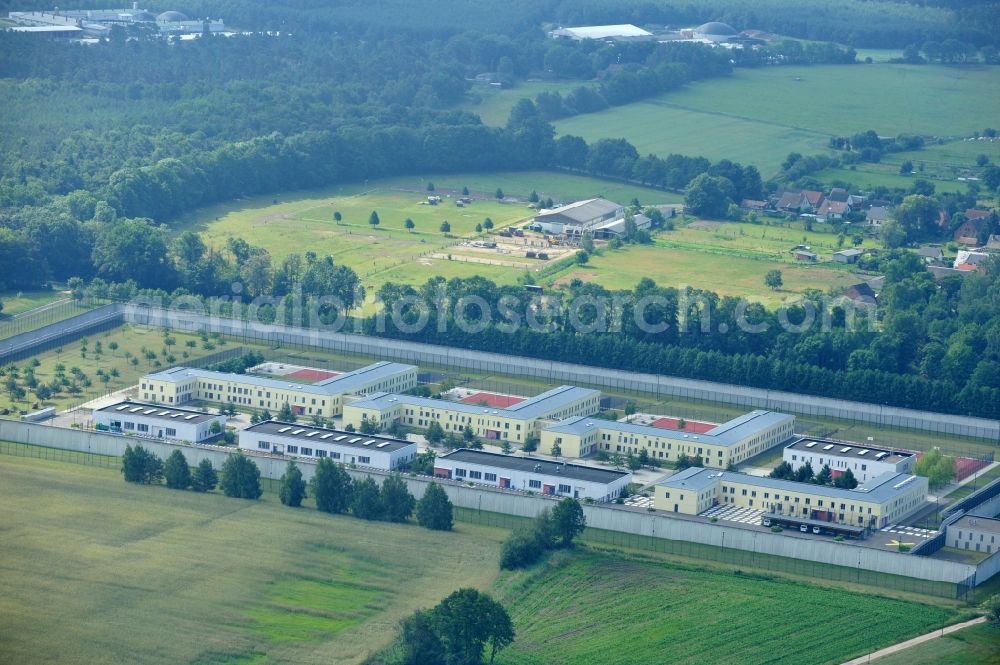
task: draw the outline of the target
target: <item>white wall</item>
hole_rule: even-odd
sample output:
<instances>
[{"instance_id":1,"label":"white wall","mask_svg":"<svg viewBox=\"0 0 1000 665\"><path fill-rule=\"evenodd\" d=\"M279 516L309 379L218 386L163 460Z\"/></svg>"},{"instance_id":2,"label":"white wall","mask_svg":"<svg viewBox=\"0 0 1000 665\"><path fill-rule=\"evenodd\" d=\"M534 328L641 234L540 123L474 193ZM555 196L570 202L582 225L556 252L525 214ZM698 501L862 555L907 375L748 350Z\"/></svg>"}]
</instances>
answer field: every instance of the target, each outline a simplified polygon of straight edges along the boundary
<instances>
[{"instance_id":1,"label":"white wall","mask_svg":"<svg viewBox=\"0 0 1000 665\"><path fill-rule=\"evenodd\" d=\"M325 442L317 437L308 439L296 436L290 437L277 434L261 432L245 429L239 434L239 448L245 451L260 454L283 454L290 457L320 458L316 451L323 451L337 463L351 464L389 471L397 468L399 465L413 460L417 453L417 445L412 443L395 451L379 450L374 444L370 447L363 447L355 445L347 445ZM314 453L305 457L301 451L304 446L311 449ZM293 453L288 451L288 445L297 447L297 452ZM260 448L260 442L266 442L269 448ZM355 434L350 437L368 438L361 434ZM366 457L369 461L361 461Z\"/></svg>"},{"instance_id":2,"label":"white wall","mask_svg":"<svg viewBox=\"0 0 1000 665\"><path fill-rule=\"evenodd\" d=\"M499 487L502 477L510 480L510 489L526 492L542 493L546 485L552 486L553 494L561 498L567 496L580 499L589 498L601 502L610 501L618 497L622 490L631 480L631 474L627 474L610 483L587 481L564 476L522 471L484 464L477 464L446 457L438 457L435 461L435 469L446 469L451 471L451 478L457 481ZM466 475L461 477L456 474L457 469L465 470ZM480 478L473 477L469 472L479 472ZM485 474L494 474L495 480L489 480ZM569 487L560 491L560 485Z\"/></svg>"},{"instance_id":3,"label":"white wall","mask_svg":"<svg viewBox=\"0 0 1000 665\"><path fill-rule=\"evenodd\" d=\"M786 447L783 451L783 460L787 462L796 470L809 463L815 473L819 473L824 465L829 465L833 472L850 470L860 484L888 472L897 473L912 473L913 461L915 457L902 460L895 464L877 461L873 458L865 460L856 456L842 456L830 455L836 448L829 451L822 451L822 445L818 445L816 450ZM842 444L835 447L851 446L857 448L857 444Z\"/></svg>"},{"instance_id":4,"label":"white wall","mask_svg":"<svg viewBox=\"0 0 1000 665\"><path fill-rule=\"evenodd\" d=\"M120 412L114 411L93 411L92 416L94 423L110 427L112 422L120 422L122 434L132 434L138 436L169 439L193 443L197 443L213 437L211 430L213 422L217 422L224 430L227 420L226 416L216 414L213 418L197 423L184 421L184 416L180 416L176 419L168 419L144 415L141 411L132 413L127 409ZM167 407L150 405L149 408L154 408L158 411L169 410ZM168 434L167 429L175 429L175 434ZM145 431L139 427L146 427Z\"/></svg>"}]
</instances>

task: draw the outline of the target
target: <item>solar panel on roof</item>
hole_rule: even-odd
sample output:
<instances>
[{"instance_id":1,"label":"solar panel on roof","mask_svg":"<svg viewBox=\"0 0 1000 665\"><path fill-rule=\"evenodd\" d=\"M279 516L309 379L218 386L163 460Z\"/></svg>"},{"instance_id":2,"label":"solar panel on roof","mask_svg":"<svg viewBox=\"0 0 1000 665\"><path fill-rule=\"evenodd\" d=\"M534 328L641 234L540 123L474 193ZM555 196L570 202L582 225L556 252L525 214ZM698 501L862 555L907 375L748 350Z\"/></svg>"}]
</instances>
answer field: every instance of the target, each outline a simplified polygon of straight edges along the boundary
<instances>
[{"instance_id":1,"label":"solar panel on roof","mask_svg":"<svg viewBox=\"0 0 1000 665\"><path fill-rule=\"evenodd\" d=\"M279 433L283 433L291 429L291 427L283 427L278 430Z\"/></svg>"}]
</instances>

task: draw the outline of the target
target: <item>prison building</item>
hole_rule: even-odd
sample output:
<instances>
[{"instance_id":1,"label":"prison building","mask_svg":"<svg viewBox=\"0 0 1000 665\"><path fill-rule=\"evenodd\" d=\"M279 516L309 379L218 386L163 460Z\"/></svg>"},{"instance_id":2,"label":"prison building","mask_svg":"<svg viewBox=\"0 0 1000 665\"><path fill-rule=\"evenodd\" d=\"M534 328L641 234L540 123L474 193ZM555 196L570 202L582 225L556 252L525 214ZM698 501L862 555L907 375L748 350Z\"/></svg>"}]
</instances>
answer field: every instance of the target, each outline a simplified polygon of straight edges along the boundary
<instances>
[{"instance_id":1,"label":"prison building","mask_svg":"<svg viewBox=\"0 0 1000 665\"><path fill-rule=\"evenodd\" d=\"M134 436L174 440L189 443L202 443L214 438L224 431L227 420L226 416L198 411L135 401L124 401L92 411L92 418L95 429Z\"/></svg>"},{"instance_id":2,"label":"prison building","mask_svg":"<svg viewBox=\"0 0 1000 665\"><path fill-rule=\"evenodd\" d=\"M316 459L327 458L341 464L373 468L390 471L412 462L417 454L417 443L378 435L368 435L336 429L302 425L278 421L265 421L242 430L239 435L239 448L246 451L291 457Z\"/></svg>"},{"instance_id":3,"label":"prison building","mask_svg":"<svg viewBox=\"0 0 1000 665\"><path fill-rule=\"evenodd\" d=\"M851 443L810 438L801 438L786 446L783 451L783 461L788 462L795 471L808 463L816 474L825 466L829 466L834 478L838 477L849 469L859 482L865 482L886 473L912 473L917 456L914 452L885 449Z\"/></svg>"}]
</instances>

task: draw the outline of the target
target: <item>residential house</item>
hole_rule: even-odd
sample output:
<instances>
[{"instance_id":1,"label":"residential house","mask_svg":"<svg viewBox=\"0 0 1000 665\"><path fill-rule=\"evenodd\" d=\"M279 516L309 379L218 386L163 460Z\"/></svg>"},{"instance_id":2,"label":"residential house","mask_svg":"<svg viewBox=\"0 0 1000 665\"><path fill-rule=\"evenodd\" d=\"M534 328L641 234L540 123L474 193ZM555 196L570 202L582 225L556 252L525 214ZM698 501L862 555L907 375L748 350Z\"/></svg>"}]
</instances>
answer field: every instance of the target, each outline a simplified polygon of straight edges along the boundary
<instances>
[{"instance_id":1,"label":"residential house","mask_svg":"<svg viewBox=\"0 0 1000 665\"><path fill-rule=\"evenodd\" d=\"M842 188L832 188L830 192L826 198L833 201L840 202L847 202L849 197L847 190Z\"/></svg>"},{"instance_id":2,"label":"residential house","mask_svg":"<svg viewBox=\"0 0 1000 665\"><path fill-rule=\"evenodd\" d=\"M889 219L889 210L887 207L877 206L873 206L866 212L866 221L869 226L879 227Z\"/></svg>"},{"instance_id":3,"label":"residential house","mask_svg":"<svg viewBox=\"0 0 1000 665\"><path fill-rule=\"evenodd\" d=\"M978 270L981 271L985 270L985 265L990 256L987 252L973 252L960 250L957 255L954 265L955 269L969 272Z\"/></svg>"},{"instance_id":4,"label":"residential house","mask_svg":"<svg viewBox=\"0 0 1000 665\"><path fill-rule=\"evenodd\" d=\"M877 294L869 284L864 282L853 285L847 288L844 293L845 297L855 302L872 305L877 304L878 298Z\"/></svg>"},{"instance_id":5,"label":"residential house","mask_svg":"<svg viewBox=\"0 0 1000 665\"><path fill-rule=\"evenodd\" d=\"M984 248L989 251L1000 251L1000 235L995 234L990 236Z\"/></svg>"},{"instance_id":6,"label":"residential house","mask_svg":"<svg viewBox=\"0 0 1000 665\"><path fill-rule=\"evenodd\" d=\"M802 196L800 191L789 190L784 192L775 204L776 209L780 211L797 213L800 212L802 204Z\"/></svg>"},{"instance_id":7,"label":"residential house","mask_svg":"<svg viewBox=\"0 0 1000 665\"><path fill-rule=\"evenodd\" d=\"M802 207L803 211L809 212L818 210L824 199L822 192L811 190L803 190L801 192L804 202Z\"/></svg>"},{"instance_id":8,"label":"residential house","mask_svg":"<svg viewBox=\"0 0 1000 665\"><path fill-rule=\"evenodd\" d=\"M967 218L954 232L954 240L961 245L970 246L976 246L979 244L978 239L978 235L980 231L986 223L984 217L977 217L972 219Z\"/></svg>"},{"instance_id":9,"label":"residential house","mask_svg":"<svg viewBox=\"0 0 1000 665\"><path fill-rule=\"evenodd\" d=\"M926 263L931 264L938 263L943 260L943 250L939 247L924 246L919 248L918 254Z\"/></svg>"},{"instance_id":10,"label":"residential house","mask_svg":"<svg viewBox=\"0 0 1000 665\"><path fill-rule=\"evenodd\" d=\"M740 210L746 213L753 212L763 212L767 206L767 202L758 200L744 199L740 203Z\"/></svg>"},{"instance_id":11,"label":"residential house","mask_svg":"<svg viewBox=\"0 0 1000 665\"><path fill-rule=\"evenodd\" d=\"M816 216L821 220L829 222L829 221L842 219L843 217L851 212L850 206L846 201L836 201L829 199L825 199L820 205Z\"/></svg>"}]
</instances>

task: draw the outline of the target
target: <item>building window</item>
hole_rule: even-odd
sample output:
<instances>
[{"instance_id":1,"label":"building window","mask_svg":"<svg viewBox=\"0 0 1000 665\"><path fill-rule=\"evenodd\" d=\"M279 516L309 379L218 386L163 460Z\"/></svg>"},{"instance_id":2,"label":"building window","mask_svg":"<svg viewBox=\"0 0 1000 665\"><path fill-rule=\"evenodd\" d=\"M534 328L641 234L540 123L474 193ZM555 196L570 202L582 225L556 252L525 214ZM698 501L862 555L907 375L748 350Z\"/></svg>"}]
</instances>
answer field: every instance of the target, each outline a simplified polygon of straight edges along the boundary
<instances>
[{"instance_id":1,"label":"building window","mask_svg":"<svg viewBox=\"0 0 1000 665\"><path fill-rule=\"evenodd\" d=\"M266 450L270 450L270 443L266 441L258 441L258 449Z\"/></svg>"},{"instance_id":2,"label":"building window","mask_svg":"<svg viewBox=\"0 0 1000 665\"><path fill-rule=\"evenodd\" d=\"M537 480L529 480L528 483L529 488L533 489L537 489L541 488L541 482Z\"/></svg>"},{"instance_id":3,"label":"building window","mask_svg":"<svg viewBox=\"0 0 1000 665\"><path fill-rule=\"evenodd\" d=\"M370 457L359 457L357 461L361 464L370 464Z\"/></svg>"},{"instance_id":4,"label":"building window","mask_svg":"<svg viewBox=\"0 0 1000 665\"><path fill-rule=\"evenodd\" d=\"M461 468L456 468L455 471L455 476L459 478L463 478L466 477L466 470Z\"/></svg>"},{"instance_id":5,"label":"building window","mask_svg":"<svg viewBox=\"0 0 1000 665\"><path fill-rule=\"evenodd\" d=\"M149 428L148 424L140 423L137 426L137 430L141 432L148 432Z\"/></svg>"},{"instance_id":6,"label":"building window","mask_svg":"<svg viewBox=\"0 0 1000 665\"><path fill-rule=\"evenodd\" d=\"M484 480L492 482L496 482L497 478L496 474L494 473L485 473L484 476Z\"/></svg>"},{"instance_id":7,"label":"building window","mask_svg":"<svg viewBox=\"0 0 1000 665\"><path fill-rule=\"evenodd\" d=\"M570 493L571 491L571 485L559 484L558 488L558 492L561 493Z\"/></svg>"},{"instance_id":8,"label":"building window","mask_svg":"<svg viewBox=\"0 0 1000 665\"><path fill-rule=\"evenodd\" d=\"M295 445L288 445L286 449L288 453L295 454L299 453L298 452L298 447Z\"/></svg>"},{"instance_id":9,"label":"building window","mask_svg":"<svg viewBox=\"0 0 1000 665\"><path fill-rule=\"evenodd\" d=\"M165 428L166 437L167 436L176 436L176 429L172 428Z\"/></svg>"},{"instance_id":10,"label":"building window","mask_svg":"<svg viewBox=\"0 0 1000 665\"><path fill-rule=\"evenodd\" d=\"M469 472L469 477L472 479L481 479L483 474L479 471L474 471L474 470Z\"/></svg>"}]
</instances>

